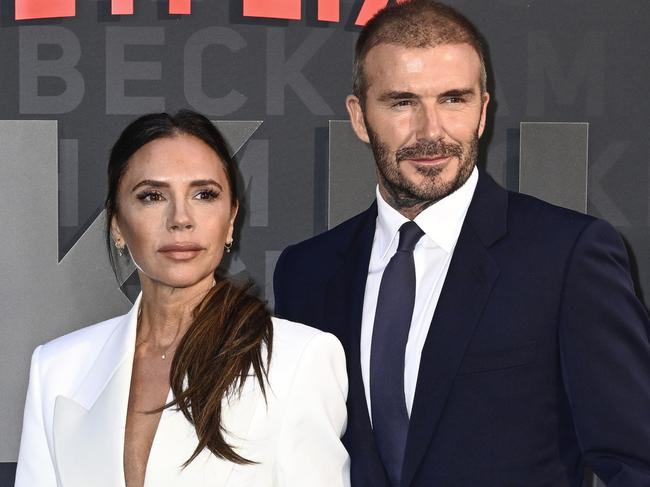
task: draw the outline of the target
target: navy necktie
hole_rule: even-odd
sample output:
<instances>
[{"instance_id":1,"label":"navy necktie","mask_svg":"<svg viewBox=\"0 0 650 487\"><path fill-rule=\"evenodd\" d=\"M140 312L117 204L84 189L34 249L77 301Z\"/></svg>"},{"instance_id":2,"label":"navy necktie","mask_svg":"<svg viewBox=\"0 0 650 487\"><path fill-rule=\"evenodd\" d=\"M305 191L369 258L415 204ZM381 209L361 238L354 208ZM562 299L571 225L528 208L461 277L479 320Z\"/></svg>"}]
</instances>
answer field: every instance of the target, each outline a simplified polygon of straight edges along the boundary
<instances>
[{"instance_id":1,"label":"navy necktie","mask_svg":"<svg viewBox=\"0 0 650 487\"><path fill-rule=\"evenodd\" d=\"M412 317L416 288L416 279L413 249L424 233L415 222L410 221L403 224L400 229L398 249L385 268L379 290L372 339L370 365L370 385L371 407L374 434L379 453L392 485L398 487L400 483L409 422L404 392L404 369L405 351Z\"/></svg>"}]
</instances>

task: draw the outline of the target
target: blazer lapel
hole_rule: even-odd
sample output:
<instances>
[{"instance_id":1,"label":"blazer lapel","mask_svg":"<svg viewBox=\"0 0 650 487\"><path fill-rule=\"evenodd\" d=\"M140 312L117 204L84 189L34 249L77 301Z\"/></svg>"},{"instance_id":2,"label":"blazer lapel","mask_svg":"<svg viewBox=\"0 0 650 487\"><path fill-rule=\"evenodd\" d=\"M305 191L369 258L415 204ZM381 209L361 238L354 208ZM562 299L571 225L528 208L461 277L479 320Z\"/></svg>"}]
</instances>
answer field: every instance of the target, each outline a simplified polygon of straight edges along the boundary
<instances>
[{"instance_id":1,"label":"blazer lapel","mask_svg":"<svg viewBox=\"0 0 650 487\"><path fill-rule=\"evenodd\" d=\"M507 192L495 184L487 174L481 172L478 185L460 234L422 353L414 402L411 416L401 485L407 486L411 483L433 436L467 346L473 334L499 272L498 267L488 252L488 247L506 233Z\"/></svg>"},{"instance_id":2,"label":"blazer lapel","mask_svg":"<svg viewBox=\"0 0 650 487\"><path fill-rule=\"evenodd\" d=\"M172 407L163 411L149 457L145 482L145 487L162 487L182 485L206 485L206 479L210 479L210 485L217 487L229 485L251 485L250 481L242 483L233 477L234 463L216 457L204 449L195 460L183 469L183 464L189 459L197 445L197 439L194 426L187 420L181 412ZM245 383L241 396L226 398L222 401L222 424L224 425L226 441L245 457L252 460L257 460L256 454L245 440L250 437L249 430L257 406L265 403L253 377ZM253 467L242 470L242 475L251 477L256 471ZM171 391L167 401L172 400Z\"/></svg>"},{"instance_id":3,"label":"blazer lapel","mask_svg":"<svg viewBox=\"0 0 650 487\"><path fill-rule=\"evenodd\" d=\"M375 476L372 480L373 487L381 487L386 481L384 476L379 474L383 469L375 444L365 395L360 362L360 338L364 295L377 218L376 201L362 216L358 226L349 235L349 239L342 244L339 250L341 262L338 270L328 284L327 288L324 323L325 327L332 330L342 342L346 354L349 385L348 406L348 425L343 441L353 457L352 483L368 483L370 477ZM364 479L355 479L355 472L363 471Z\"/></svg>"},{"instance_id":4,"label":"blazer lapel","mask_svg":"<svg viewBox=\"0 0 650 487\"><path fill-rule=\"evenodd\" d=\"M53 429L55 460L60 484L67 486L87 486L90 481L96 487L124 485L123 462L124 435L132 366L135 335L140 298L138 298L132 309L115 328L78 389L72 397L58 396L55 401Z\"/></svg>"}]
</instances>

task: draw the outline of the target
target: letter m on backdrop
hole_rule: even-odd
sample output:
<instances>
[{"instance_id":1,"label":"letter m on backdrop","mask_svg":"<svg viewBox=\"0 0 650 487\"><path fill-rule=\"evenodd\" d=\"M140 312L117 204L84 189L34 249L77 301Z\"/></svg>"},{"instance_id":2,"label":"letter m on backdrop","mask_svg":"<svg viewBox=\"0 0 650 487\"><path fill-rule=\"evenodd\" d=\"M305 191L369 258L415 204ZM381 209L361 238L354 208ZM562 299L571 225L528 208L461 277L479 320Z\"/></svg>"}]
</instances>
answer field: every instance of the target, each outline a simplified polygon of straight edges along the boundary
<instances>
[{"instance_id":1,"label":"letter m on backdrop","mask_svg":"<svg viewBox=\"0 0 650 487\"><path fill-rule=\"evenodd\" d=\"M59 17L70 17L75 16L76 11L75 0L15 0L15 19L20 20Z\"/></svg>"}]
</instances>

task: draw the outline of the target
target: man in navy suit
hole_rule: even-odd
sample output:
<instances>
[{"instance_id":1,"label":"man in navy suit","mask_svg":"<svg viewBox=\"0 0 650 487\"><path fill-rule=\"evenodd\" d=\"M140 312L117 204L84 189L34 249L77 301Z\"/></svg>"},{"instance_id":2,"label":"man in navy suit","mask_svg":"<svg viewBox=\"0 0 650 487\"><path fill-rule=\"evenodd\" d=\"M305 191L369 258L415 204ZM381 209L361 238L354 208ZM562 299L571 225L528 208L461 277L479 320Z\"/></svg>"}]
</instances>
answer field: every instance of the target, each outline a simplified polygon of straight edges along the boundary
<instances>
[{"instance_id":1,"label":"man in navy suit","mask_svg":"<svg viewBox=\"0 0 650 487\"><path fill-rule=\"evenodd\" d=\"M277 315L334 332L346 349L350 386L346 443L351 455L352 487L547 487L582 486L584 467L590 467L609 487L650 487L650 356L648 312L635 295L626 252L617 233L603 221L500 188L487 174L476 168L478 140L484 130L489 98L481 40L475 28L457 11L430 0L415 0L382 10L366 25L356 44L353 93L346 101L353 129L373 149L378 183L376 200L369 209L325 233L286 249L278 260L274 280Z\"/></svg>"}]
</instances>

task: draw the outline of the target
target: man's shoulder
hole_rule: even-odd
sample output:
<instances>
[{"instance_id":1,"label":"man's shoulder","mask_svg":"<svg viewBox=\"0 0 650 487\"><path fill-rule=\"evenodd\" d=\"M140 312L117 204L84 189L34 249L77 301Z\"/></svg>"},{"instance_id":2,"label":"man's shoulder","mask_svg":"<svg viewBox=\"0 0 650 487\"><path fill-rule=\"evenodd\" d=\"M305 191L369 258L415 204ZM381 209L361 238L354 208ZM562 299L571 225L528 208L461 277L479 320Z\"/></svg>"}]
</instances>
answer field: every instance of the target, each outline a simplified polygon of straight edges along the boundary
<instances>
[{"instance_id":1,"label":"man's shoulder","mask_svg":"<svg viewBox=\"0 0 650 487\"><path fill-rule=\"evenodd\" d=\"M283 253L284 256L290 255L293 258L299 259L303 257L312 259L315 255L324 258L329 255L333 255L339 250L344 249L352 243L361 228L371 222L373 215L376 216L376 208L374 203L370 208L348 219L329 230L287 247Z\"/></svg>"},{"instance_id":2,"label":"man's shoulder","mask_svg":"<svg viewBox=\"0 0 650 487\"><path fill-rule=\"evenodd\" d=\"M551 227L557 232L579 233L587 226L597 220L593 216L570 209L558 206L535 197L518 192L508 191L508 205L509 221L511 225L532 226L544 228Z\"/></svg>"}]
</instances>

